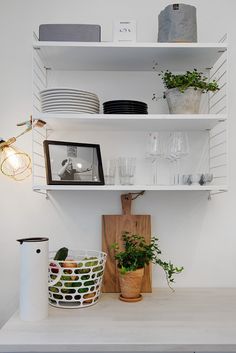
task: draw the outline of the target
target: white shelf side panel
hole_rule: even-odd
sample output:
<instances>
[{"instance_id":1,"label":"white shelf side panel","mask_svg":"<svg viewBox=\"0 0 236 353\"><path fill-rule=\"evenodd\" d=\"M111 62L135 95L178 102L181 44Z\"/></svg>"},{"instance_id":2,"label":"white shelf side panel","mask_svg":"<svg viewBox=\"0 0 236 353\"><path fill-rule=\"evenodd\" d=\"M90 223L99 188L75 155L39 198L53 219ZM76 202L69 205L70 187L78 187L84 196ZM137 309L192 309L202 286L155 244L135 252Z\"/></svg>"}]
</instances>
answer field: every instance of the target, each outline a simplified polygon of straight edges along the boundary
<instances>
[{"instance_id":1,"label":"white shelf side panel","mask_svg":"<svg viewBox=\"0 0 236 353\"><path fill-rule=\"evenodd\" d=\"M227 95L228 86L227 88L228 75L227 71L228 65L228 54L226 51L218 60L210 71L210 81L214 80L218 83L220 90L212 93L209 93L209 113L214 114L227 114L227 107L228 103L227 99L228 93Z\"/></svg>"},{"instance_id":2,"label":"white shelf side panel","mask_svg":"<svg viewBox=\"0 0 236 353\"><path fill-rule=\"evenodd\" d=\"M47 131L46 127L38 128L40 127L33 127L32 132L32 167L33 165L32 172L32 177L33 187L37 184L44 186L46 185L46 176L45 161L44 154L43 141L47 139Z\"/></svg>"},{"instance_id":3,"label":"white shelf side panel","mask_svg":"<svg viewBox=\"0 0 236 353\"><path fill-rule=\"evenodd\" d=\"M195 68L204 69L213 67L215 63L222 54L227 48L226 43L137 43L125 45L126 44L104 43L81 43L49 42L38 42L34 42L34 48L41 51L46 66L54 70L71 70L128 71L151 71L155 65L161 70L167 68L174 71L191 69Z\"/></svg>"},{"instance_id":4,"label":"white shelf side panel","mask_svg":"<svg viewBox=\"0 0 236 353\"><path fill-rule=\"evenodd\" d=\"M46 185L46 173L45 166L43 145L43 141L47 139L47 131L46 126L42 128L37 127L33 125L32 132L32 181L33 185L38 184ZM33 54L32 58L33 62L32 69L33 82L32 89L33 121L39 119L36 115L40 114L41 108L41 102L39 92L47 87L47 71L45 67L45 63L43 59L39 50L33 50Z\"/></svg>"},{"instance_id":5,"label":"white shelf side panel","mask_svg":"<svg viewBox=\"0 0 236 353\"><path fill-rule=\"evenodd\" d=\"M228 125L227 120L216 125L209 133L209 168L210 172L214 175L213 183L219 185L229 184L228 183ZM210 79L214 80L218 83L220 90L209 94L209 112L218 116L222 114L226 114L227 116L228 110L228 52L225 52L218 60L210 72Z\"/></svg>"},{"instance_id":6,"label":"white shelf side panel","mask_svg":"<svg viewBox=\"0 0 236 353\"><path fill-rule=\"evenodd\" d=\"M34 112L40 112L41 110L41 104L39 92L47 87L47 71L45 68L45 64L42 59L41 54L39 50L33 50L33 70L32 74L33 78L32 93L32 103Z\"/></svg>"},{"instance_id":7,"label":"white shelf side panel","mask_svg":"<svg viewBox=\"0 0 236 353\"><path fill-rule=\"evenodd\" d=\"M209 138L209 169L211 173L213 173L214 178L212 183L216 185L221 185L228 184L228 159L227 136L227 122L222 122L210 131Z\"/></svg>"}]
</instances>

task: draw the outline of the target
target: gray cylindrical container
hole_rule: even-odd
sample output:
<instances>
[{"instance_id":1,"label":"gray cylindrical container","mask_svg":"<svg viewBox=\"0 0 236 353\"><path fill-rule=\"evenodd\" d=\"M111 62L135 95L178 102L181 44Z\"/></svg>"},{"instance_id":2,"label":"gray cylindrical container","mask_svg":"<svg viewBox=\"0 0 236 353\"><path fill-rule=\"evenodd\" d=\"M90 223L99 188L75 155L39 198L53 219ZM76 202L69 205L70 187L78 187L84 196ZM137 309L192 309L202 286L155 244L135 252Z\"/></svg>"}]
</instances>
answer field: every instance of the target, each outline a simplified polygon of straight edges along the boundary
<instances>
[{"instance_id":1,"label":"gray cylindrical container","mask_svg":"<svg viewBox=\"0 0 236 353\"><path fill-rule=\"evenodd\" d=\"M158 42L197 42L197 29L196 8L193 6L185 4L171 4L166 7L163 11L161 11L158 17Z\"/></svg>"},{"instance_id":2,"label":"gray cylindrical container","mask_svg":"<svg viewBox=\"0 0 236 353\"><path fill-rule=\"evenodd\" d=\"M170 114L198 114L199 110L202 93L203 92L199 89L195 89L192 87L187 88L184 92L180 92L178 88L173 88L166 91L165 94L167 101L169 109Z\"/></svg>"},{"instance_id":3,"label":"gray cylindrical container","mask_svg":"<svg viewBox=\"0 0 236 353\"><path fill-rule=\"evenodd\" d=\"M46 318L48 314L48 261L49 257L48 250L49 244L48 238L42 238L29 238L17 239L20 243L20 293L20 319L27 321L38 321Z\"/></svg>"}]
</instances>

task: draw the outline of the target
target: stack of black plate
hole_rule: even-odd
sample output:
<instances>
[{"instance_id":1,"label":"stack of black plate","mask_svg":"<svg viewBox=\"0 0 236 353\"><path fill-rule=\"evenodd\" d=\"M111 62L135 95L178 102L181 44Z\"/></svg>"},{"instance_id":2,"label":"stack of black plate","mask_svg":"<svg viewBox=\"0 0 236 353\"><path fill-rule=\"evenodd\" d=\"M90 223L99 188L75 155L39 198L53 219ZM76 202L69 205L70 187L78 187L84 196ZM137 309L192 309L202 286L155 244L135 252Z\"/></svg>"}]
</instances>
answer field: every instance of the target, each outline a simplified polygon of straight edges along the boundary
<instances>
[{"instance_id":1,"label":"stack of black plate","mask_svg":"<svg viewBox=\"0 0 236 353\"><path fill-rule=\"evenodd\" d=\"M146 103L138 101L124 100L113 100L115 101L110 101L103 103L104 114L148 114L147 105Z\"/></svg>"}]
</instances>

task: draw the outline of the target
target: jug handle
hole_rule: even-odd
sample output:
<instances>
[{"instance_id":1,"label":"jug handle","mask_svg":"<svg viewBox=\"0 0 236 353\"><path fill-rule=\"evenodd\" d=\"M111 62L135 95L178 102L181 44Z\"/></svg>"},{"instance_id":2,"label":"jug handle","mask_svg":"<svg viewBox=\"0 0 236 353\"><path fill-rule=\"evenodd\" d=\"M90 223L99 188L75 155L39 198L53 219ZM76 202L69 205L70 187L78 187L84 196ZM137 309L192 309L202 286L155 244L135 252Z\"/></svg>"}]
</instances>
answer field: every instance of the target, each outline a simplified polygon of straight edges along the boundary
<instances>
[{"instance_id":1,"label":"jug handle","mask_svg":"<svg viewBox=\"0 0 236 353\"><path fill-rule=\"evenodd\" d=\"M58 265L54 262L52 263L56 265L57 266L53 267L53 268L58 270L56 279L52 280L51 281L50 276L49 274L48 286L51 287L49 286L54 286L55 284L59 282L60 279L63 274L61 266Z\"/></svg>"}]
</instances>

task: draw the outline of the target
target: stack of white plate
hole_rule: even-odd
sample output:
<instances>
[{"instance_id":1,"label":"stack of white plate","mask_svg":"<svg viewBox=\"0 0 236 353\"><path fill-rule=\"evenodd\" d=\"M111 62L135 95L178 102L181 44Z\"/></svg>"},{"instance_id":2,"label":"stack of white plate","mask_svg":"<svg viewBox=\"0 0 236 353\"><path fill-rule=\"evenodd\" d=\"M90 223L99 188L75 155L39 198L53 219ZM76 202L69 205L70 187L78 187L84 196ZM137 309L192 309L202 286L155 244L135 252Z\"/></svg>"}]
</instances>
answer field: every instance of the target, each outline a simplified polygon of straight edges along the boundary
<instances>
[{"instance_id":1,"label":"stack of white plate","mask_svg":"<svg viewBox=\"0 0 236 353\"><path fill-rule=\"evenodd\" d=\"M50 89L45 89L40 92L41 104L41 108L43 113L87 113L94 114L99 113L99 99L97 95L93 93L81 90L76 89L62 88L48 88Z\"/></svg>"}]
</instances>

